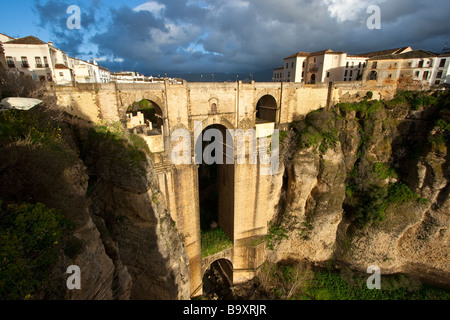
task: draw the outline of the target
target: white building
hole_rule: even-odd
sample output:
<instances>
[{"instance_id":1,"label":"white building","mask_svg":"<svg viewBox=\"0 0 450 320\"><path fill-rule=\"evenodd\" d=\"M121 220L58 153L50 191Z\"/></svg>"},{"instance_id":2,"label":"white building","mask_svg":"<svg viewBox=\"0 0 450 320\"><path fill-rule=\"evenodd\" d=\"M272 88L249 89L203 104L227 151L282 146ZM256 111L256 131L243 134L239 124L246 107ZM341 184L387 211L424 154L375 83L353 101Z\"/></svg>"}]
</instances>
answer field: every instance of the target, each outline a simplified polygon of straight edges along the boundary
<instances>
[{"instance_id":1,"label":"white building","mask_svg":"<svg viewBox=\"0 0 450 320\"><path fill-rule=\"evenodd\" d=\"M438 85L447 84L445 85L450 85L450 53L443 53L437 57L435 61L435 65L430 81L431 84Z\"/></svg>"},{"instance_id":2,"label":"white building","mask_svg":"<svg viewBox=\"0 0 450 320\"><path fill-rule=\"evenodd\" d=\"M111 81L111 74L109 70L105 68L98 65L94 58L92 64L89 60L87 61L82 60L75 58L69 57L69 63L74 72L75 77L74 81L77 83L107 83Z\"/></svg>"},{"instance_id":3,"label":"white building","mask_svg":"<svg viewBox=\"0 0 450 320\"><path fill-rule=\"evenodd\" d=\"M345 52L339 51L334 51L330 49L312 53L300 52L284 58L284 63L281 67L274 69L273 76L273 81L278 82L303 82L308 84L321 83L344 81L357 81L362 80L363 72L367 64L367 60L371 57L382 54L398 54L412 50L409 46L403 48L399 48L356 55L349 55Z\"/></svg>"},{"instance_id":4,"label":"white building","mask_svg":"<svg viewBox=\"0 0 450 320\"><path fill-rule=\"evenodd\" d=\"M72 85L76 82L81 83L105 83L110 81L110 74L109 70L100 66L94 61L94 63L87 62L79 59L68 57L66 53L54 47L52 42L46 43L35 37L31 36L16 39L2 34L0 34L0 41L3 45L8 70L19 72L20 74L29 75L36 81L47 82L52 82L58 85Z\"/></svg>"},{"instance_id":5,"label":"white building","mask_svg":"<svg viewBox=\"0 0 450 320\"><path fill-rule=\"evenodd\" d=\"M8 70L12 71L16 71L22 74L33 76L33 80L45 82L49 81L63 84L72 82L72 78L70 72L59 70L63 70L62 66L68 67L67 55L60 50L53 47L52 43L46 43L37 38L32 36L14 39L2 43L5 53ZM55 68L58 64L58 69Z\"/></svg>"},{"instance_id":6,"label":"white building","mask_svg":"<svg viewBox=\"0 0 450 320\"><path fill-rule=\"evenodd\" d=\"M127 83L144 82L146 81L146 77L134 71L119 71L121 72L112 73L111 76L111 80L120 83Z\"/></svg>"}]
</instances>

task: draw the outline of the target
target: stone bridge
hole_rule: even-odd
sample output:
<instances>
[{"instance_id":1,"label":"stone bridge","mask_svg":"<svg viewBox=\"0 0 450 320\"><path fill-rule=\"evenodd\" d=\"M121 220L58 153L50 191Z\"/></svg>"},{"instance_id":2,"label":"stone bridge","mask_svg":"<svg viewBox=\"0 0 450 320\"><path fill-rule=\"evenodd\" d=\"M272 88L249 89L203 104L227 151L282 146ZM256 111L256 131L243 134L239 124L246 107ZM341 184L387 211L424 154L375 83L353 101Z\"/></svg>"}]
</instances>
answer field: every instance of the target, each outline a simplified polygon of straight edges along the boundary
<instances>
[{"instance_id":1,"label":"stone bridge","mask_svg":"<svg viewBox=\"0 0 450 320\"><path fill-rule=\"evenodd\" d=\"M368 88L361 82L308 85L300 83L210 83L194 83L170 84L167 80L163 83L141 84L94 84L52 88L60 105L72 114L95 122L108 121L122 121L130 129L144 138L155 156L155 166L160 186L172 217L183 236L190 261L191 296L202 294L202 279L205 271L214 261L222 259L228 261L228 277L235 284L252 278L265 259L265 244L263 240L268 231L268 223L273 218L281 190L272 190L275 180L281 180L284 172L276 172L272 175L262 175L263 165L259 162L253 165L247 161L242 164L219 164L216 169L207 168L204 164L194 164L195 131L214 127L224 133L226 129L255 129L260 139L259 129L285 128L290 122L301 118L313 110L328 107L338 102L363 97L370 89L374 94L374 98L392 96L392 88ZM215 255L201 258L201 206L204 201L210 206L217 206L217 222L232 241L232 247ZM177 165L172 163L170 155L176 144L170 137L176 129L184 129L190 133L192 150L192 163ZM215 184L203 188L202 181L211 175L212 169L217 176ZM209 199L204 197L208 189L214 188L217 193L217 201L208 203ZM250 158L246 147L246 159Z\"/></svg>"}]
</instances>

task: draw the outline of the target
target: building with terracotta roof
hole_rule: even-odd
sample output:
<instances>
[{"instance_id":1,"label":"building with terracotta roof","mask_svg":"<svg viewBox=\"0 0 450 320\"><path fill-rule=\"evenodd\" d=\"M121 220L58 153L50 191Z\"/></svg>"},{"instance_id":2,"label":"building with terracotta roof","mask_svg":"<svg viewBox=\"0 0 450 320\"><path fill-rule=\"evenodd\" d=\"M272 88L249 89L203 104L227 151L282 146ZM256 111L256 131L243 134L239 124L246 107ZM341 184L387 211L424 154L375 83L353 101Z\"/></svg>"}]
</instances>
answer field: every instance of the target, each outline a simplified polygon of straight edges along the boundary
<instances>
[{"instance_id":1,"label":"building with terracotta roof","mask_svg":"<svg viewBox=\"0 0 450 320\"><path fill-rule=\"evenodd\" d=\"M413 50L398 54L394 54L390 53L373 57L368 60L368 67L364 76L364 80L372 82L377 85L397 84L400 88L404 87L407 88L413 86L433 86L446 84L450 84L450 75L449 71L450 59L450 54L446 53L440 55L429 51L421 50Z\"/></svg>"},{"instance_id":2,"label":"building with terracotta roof","mask_svg":"<svg viewBox=\"0 0 450 320\"><path fill-rule=\"evenodd\" d=\"M284 58L284 63L282 67L274 69L273 77L273 81L280 82L302 82L312 84L322 82L349 81L361 80L363 70L365 66L365 63L368 58L355 56L347 56L347 53L340 51L335 51L329 49L311 53L303 52L299 52Z\"/></svg>"},{"instance_id":3,"label":"building with terracotta roof","mask_svg":"<svg viewBox=\"0 0 450 320\"><path fill-rule=\"evenodd\" d=\"M0 42L2 43L5 53L7 70L11 71L15 71L21 74L31 76L35 81L50 82L60 85L72 85L77 82L82 83L104 83L110 81L110 74L109 70L98 65L95 61L92 63L78 59L69 57L65 52L55 47L51 41L47 43L33 36L29 36L21 38L13 38L6 35L0 34Z\"/></svg>"}]
</instances>

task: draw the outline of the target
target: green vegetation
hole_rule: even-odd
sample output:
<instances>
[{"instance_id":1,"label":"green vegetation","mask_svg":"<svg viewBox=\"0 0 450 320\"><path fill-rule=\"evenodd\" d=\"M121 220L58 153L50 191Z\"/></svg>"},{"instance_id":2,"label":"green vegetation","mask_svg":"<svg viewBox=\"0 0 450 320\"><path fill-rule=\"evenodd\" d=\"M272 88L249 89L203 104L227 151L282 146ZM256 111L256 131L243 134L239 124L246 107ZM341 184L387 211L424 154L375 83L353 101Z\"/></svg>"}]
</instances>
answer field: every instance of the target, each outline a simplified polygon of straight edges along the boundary
<instances>
[{"instance_id":1,"label":"green vegetation","mask_svg":"<svg viewBox=\"0 0 450 320\"><path fill-rule=\"evenodd\" d=\"M285 239L289 238L287 229L286 229L279 224L275 224L271 223L269 227L268 233L266 237L266 245L270 250L274 250L274 246L282 240Z\"/></svg>"},{"instance_id":2,"label":"green vegetation","mask_svg":"<svg viewBox=\"0 0 450 320\"><path fill-rule=\"evenodd\" d=\"M0 204L0 299L29 299L43 287L55 262L64 246L64 233L73 228L73 224L62 216L58 210L48 208L41 203L33 204L28 203L4 205Z\"/></svg>"},{"instance_id":3,"label":"green vegetation","mask_svg":"<svg viewBox=\"0 0 450 320\"><path fill-rule=\"evenodd\" d=\"M0 145L4 145L21 140L25 140L31 144L49 146L55 149L60 149L62 141L61 128L42 116L35 113L16 110L11 110L0 113Z\"/></svg>"},{"instance_id":4,"label":"green vegetation","mask_svg":"<svg viewBox=\"0 0 450 320\"><path fill-rule=\"evenodd\" d=\"M366 283L368 275L365 277L354 275L350 276L350 279L345 279L338 273L323 271L315 271L313 280L306 285L303 292L299 294L298 299L317 300L450 300L450 292L444 290L421 284L411 279L404 275L381 276L381 289L368 289Z\"/></svg>"},{"instance_id":5,"label":"green vegetation","mask_svg":"<svg viewBox=\"0 0 450 320\"><path fill-rule=\"evenodd\" d=\"M84 142L83 149L87 151L96 146L105 150L106 149L111 153L111 157L118 161L123 162L125 168L133 165L140 164L147 161L146 154L149 154L150 152L146 143L144 140L136 135L126 135L120 122L116 122L111 124L106 124L90 128L87 140Z\"/></svg>"},{"instance_id":6,"label":"green vegetation","mask_svg":"<svg viewBox=\"0 0 450 320\"><path fill-rule=\"evenodd\" d=\"M205 231L201 230L201 253L202 257L206 257L226 249L232 247L233 244L221 227L210 229Z\"/></svg>"},{"instance_id":7,"label":"green vegetation","mask_svg":"<svg viewBox=\"0 0 450 320\"><path fill-rule=\"evenodd\" d=\"M390 178L398 179L398 176L395 170L387 164L386 163L376 162L373 166L373 170L377 177L384 180Z\"/></svg>"},{"instance_id":8,"label":"green vegetation","mask_svg":"<svg viewBox=\"0 0 450 320\"><path fill-rule=\"evenodd\" d=\"M430 92L422 91L398 91L395 95L394 99L386 102L388 107L392 107L393 108L398 107L403 105L413 110L418 110L423 107L427 106L436 105L438 104L438 96L434 94L430 94Z\"/></svg>"},{"instance_id":9,"label":"green vegetation","mask_svg":"<svg viewBox=\"0 0 450 320\"><path fill-rule=\"evenodd\" d=\"M266 262L259 273L258 278L260 285L267 295L273 299L292 300L450 300L450 295L449 291L422 284L417 280L402 274L392 275L381 275L381 290L367 288L367 280L370 275L354 272L348 269L344 270L340 273L331 269L324 269L314 270L307 266L299 264L286 263L272 264Z\"/></svg>"},{"instance_id":10,"label":"green vegetation","mask_svg":"<svg viewBox=\"0 0 450 320\"><path fill-rule=\"evenodd\" d=\"M304 120L290 126L295 126L297 133L297 141L298 145L301 149L317 146L321 152L325 152L330 148L334 147L338 141L338 132L334 124L334 114L323 109L315 111L308 114Z\"/></svg>"}]
</instances>

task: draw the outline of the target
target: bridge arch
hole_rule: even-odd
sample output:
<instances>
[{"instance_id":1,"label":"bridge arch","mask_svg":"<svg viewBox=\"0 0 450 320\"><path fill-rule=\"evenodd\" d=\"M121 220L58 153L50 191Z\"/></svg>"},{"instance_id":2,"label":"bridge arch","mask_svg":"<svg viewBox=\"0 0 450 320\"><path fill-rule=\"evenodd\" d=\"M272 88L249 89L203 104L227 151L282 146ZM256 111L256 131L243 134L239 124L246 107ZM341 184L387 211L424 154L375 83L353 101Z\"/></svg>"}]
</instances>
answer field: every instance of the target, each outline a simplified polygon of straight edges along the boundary
<instances>
[{"instance_id":1,"label":"bridge arch","mask_svg":"<svg viewBox=\"0 0 450 320\"><path fill-rule=\"evenodd\" d=\"M196 161L201 164L198 165L198 183L200 226L201 234L217 234L221 228L232 242L234 235L234 164L227 164L227 156L229 157L231 152L230 148L226 143L227 139L232 138L226 127L220 124L213 124L204 128L201 135L196 137L195 146L201 146L201 154L195 154ZM218 154L216 153L221 151L222 157ZM219 137L221 140L216 141ZM200 149L194 148L200 151Z\"/></svg>"},{"instance_id":2,"label":"bridge arch","mask_svg":"<svg viewBox=\"0 0 450 320\"><path fill-rule=\"evenodd\" d=\"M261 97L258 101L256 105L256 121L257 123L264 122L276 122L277 109L278 109L277 101L273 95L269 94L265 94L265 95Z\"/></svg>"},{"instance_id":3,"label":"bridge arch","mask_svg":"<svg viewBox=\"0 0 450 320\"><path fill-rule=\"evenodd\" d=\"M231 287L233 284L233 264L231 260L226 258L220 258L213 261L213 262L206 266L206 269L203 273L202 281L203 287L203 294L211 296L215 294L221 296L228 294L232 295L231 291Z\"/></svg>"},{"instance_id":4,"label":"bridge arch","mask_svg":"<svg viewBox=\"0 0 450 320\"><path fill-rule=\"evenodd\" d=\"M138 90L133 92L123 91L118 91L117 96L119 103L119 117L123 120L125 118L128 108L133 104L142 100L147 100L152 102L156 105L161 109L163 116L165 113L165 106L164 99L153 92L143 91Z\"/></svg>"}]
</instances>

